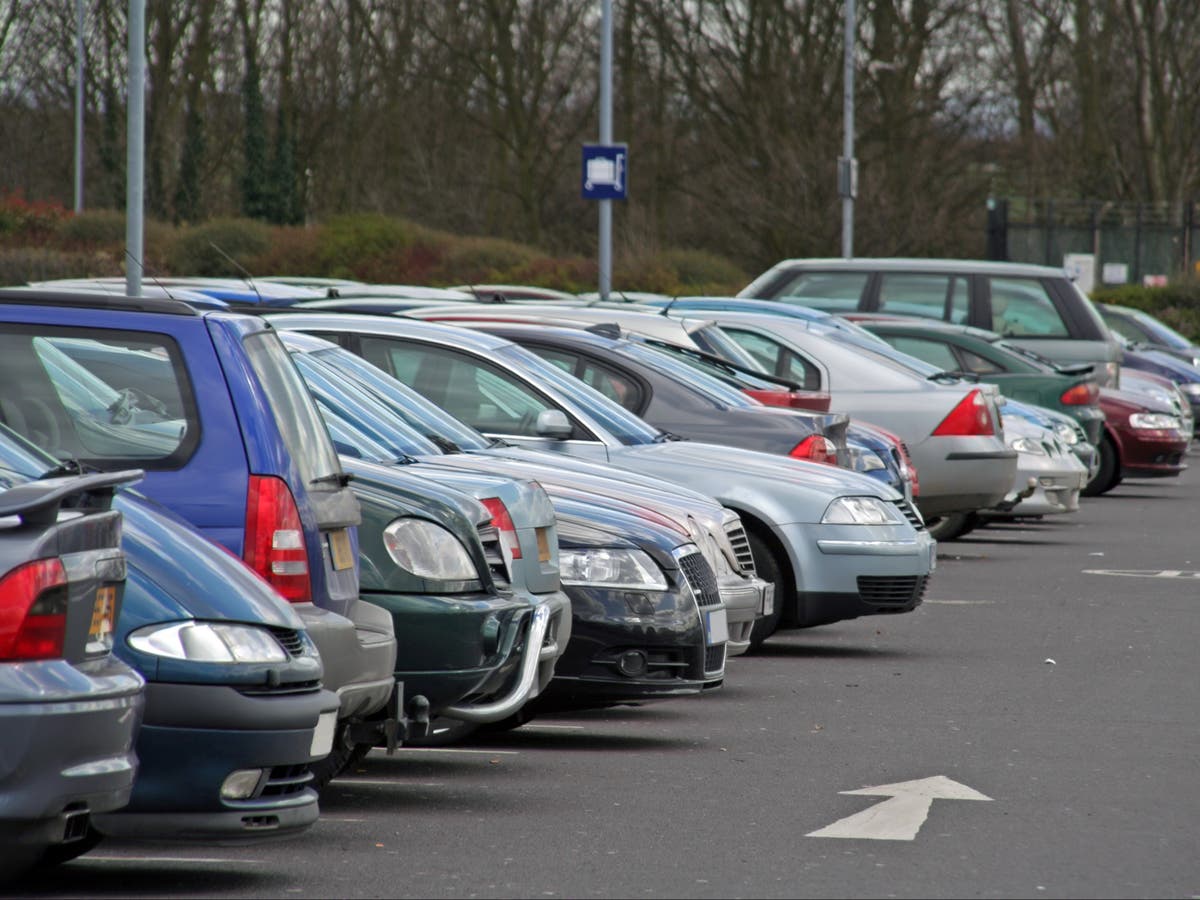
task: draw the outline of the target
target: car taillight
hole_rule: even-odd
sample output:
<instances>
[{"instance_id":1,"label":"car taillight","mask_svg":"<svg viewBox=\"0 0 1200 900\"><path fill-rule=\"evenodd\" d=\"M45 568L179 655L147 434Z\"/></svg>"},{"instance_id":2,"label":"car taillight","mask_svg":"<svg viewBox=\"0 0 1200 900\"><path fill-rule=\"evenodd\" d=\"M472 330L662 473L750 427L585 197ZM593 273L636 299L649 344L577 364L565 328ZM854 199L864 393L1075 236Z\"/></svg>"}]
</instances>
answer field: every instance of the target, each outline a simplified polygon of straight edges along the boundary
<instances>
[{"instance_id":1,"label":"car taillight","mask_svg":"<svg viewBox=\"0 0 1200 900\"><path fill-rule=\"evenodd\" d=\"M482 503L492 516L492 523L500 534L502 544L512 559L521 559L522 555L516 530L510 515L503 501L497 497L480 499Z\"/></svg>"},{"instance_id":2,"label":"car taillight","mask_svg":"<svg viewBox=\"0 0 1200 900\"><path fill-rule=\"evenodd\" d=\"M1099 385L1093 381L1085 381L1070 387L1060 395L1060 402L1066 405L1096 405L1099 400Z\"/></svg>"},{"instance_id":3,"label":"car taillight","mask_svg":"<svg viewBox=\"0 0 1200 900\"><path fill-rule=\"evenodd\" d=\"M951 411L932 433L935 436L990 436L996 433L994 423L982 392L978 389L973 389Z\"/></svg>"},{"instance_id":4,"label":"car taillight","mask_svg":"<svg viewBox=\"0 0 1200 900\"><path fill-rule=\"evenodd\" d=\"M0 579L0 661L28 661L62 658L64 648L68 600L67 577L61 560L54 558L27 562L10 571Z\"/></svg>"},{"instance_id":5,"label":"car taillight","mask_svg":"<svg viewBox=\"0 0 1200 900\"><path fill-rule=\"evenodd\" d=\"M829 412L831 397L828 393L800 391L761 389L744 389L744 393L765 405L821 412Z\"/></svg>"},{"instance_id":6,"label":"car taillight","mask_svg":"<svg viewBox=\"0 0 1200 900\"><path fill-rule=\"evenodd\" d=\"M244 561L289 601L297 603L311 601L311 582L308 559L300 516L291 491L282 479L272 476L251 475L248 488L245 536Z\"/></svg>"},{"instance_id":7,"label":"car taillight","mask_svg":"<svg viewBox=\"0 0 1200 900\"><path fill-rule=\"evenodd\" d=\"M790 451L789 456L796 458L824 464L837 465L837 450L832 441L822 435L814 434L806 438L798 444Z\"/></svg>"}]
</instances>

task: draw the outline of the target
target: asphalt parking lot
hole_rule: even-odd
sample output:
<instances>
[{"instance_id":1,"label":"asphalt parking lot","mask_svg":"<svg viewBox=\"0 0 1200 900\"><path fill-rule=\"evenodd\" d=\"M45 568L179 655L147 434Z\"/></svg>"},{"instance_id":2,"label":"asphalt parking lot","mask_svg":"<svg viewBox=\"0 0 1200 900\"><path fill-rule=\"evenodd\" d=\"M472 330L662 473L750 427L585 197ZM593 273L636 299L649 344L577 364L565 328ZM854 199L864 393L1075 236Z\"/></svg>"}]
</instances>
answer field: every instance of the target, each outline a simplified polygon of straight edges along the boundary
<instances>
[{"instance_id":1,"label":"asphalt parking lot","mask_svg":"<svg viewBox=\"0 0 1200 900\"><path fill-rule=\"evenodd\" d=\"M1200 855L1196 850L1200 731L1196 657L1200 564L1195 511L1200 508L1200 456L1193 453L1191 469L1178 479L1127 482L1066 520L991 526L943 547L925 605L912 614L779 634L759 656L731 660L724 688L704 698L540 720L516 731L453 748L375 753L323 794L321 821L297 840L246 847L109 843L58 871L9 887L18 894L49 897L170 896L657 897L661 896L1148 897L1200 895Z\"/></svg>"}]
</instances>

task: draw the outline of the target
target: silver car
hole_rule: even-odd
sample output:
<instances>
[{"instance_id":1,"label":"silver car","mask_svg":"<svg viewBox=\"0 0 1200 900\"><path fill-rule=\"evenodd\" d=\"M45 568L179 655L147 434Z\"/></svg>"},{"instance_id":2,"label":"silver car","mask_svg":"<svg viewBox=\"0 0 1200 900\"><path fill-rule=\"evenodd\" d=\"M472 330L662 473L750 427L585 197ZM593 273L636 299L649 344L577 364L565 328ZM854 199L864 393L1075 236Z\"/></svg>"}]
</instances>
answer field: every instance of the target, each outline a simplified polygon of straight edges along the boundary
<instances>
[{"instance_id":1,"label":"silver car","mask_svg":"<svg viewBox=\"0 0 1200 900\"><path fill-rule=\"evenodd\" d=\"M280 326L334 339L422 393L439 406L483 432L523 446L595 459L702 491L737 512L746 528L759 576L776 584L775 621L811 626L873 614L910 611L919 604L934 563L934 543L916 511L892 488L858 473L757 452L671 439L607 398L533 354L505 340L465 329L379 317L300 314L277 317Z\"/></svg>"}]
</instances>

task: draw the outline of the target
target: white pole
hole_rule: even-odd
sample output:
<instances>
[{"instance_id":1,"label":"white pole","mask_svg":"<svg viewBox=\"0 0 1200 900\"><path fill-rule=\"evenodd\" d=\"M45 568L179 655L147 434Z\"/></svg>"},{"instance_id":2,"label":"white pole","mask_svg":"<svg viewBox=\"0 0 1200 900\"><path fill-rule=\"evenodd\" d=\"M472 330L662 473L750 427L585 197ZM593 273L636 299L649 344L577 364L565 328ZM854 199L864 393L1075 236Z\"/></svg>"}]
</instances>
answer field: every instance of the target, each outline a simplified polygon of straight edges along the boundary
<instances>
[{"instance_id":1,"label":"white pole","mask_svg":"<svg viewBox=\"0 0 1200 900\"><path fill-rule=\"evenodd\" d=\"M127 154L126 247L126 296L140 297L143 268L143 217L145 66L145 0L129 0L128 41Z\"/></svg>"},{"instance_id":2,"label":"white pole","mask_svg":"<svg viewBox=\"0 0 1200 900\"><path fill-rule=\"evenodd\" d=\"M613 139L612 130L612 0L602 0L600 88L600 144L611 145ZM608 300L611 289L612 249L612 200L599 200L599 293L601 301Z\"/></svg>"},{"instance_id":3,"label":"white pole","mask_svg":"<svg viewBox=\"0 0 1200 900\"><path fill-rule=\"evenodd\" d=\"M84 159L83 153L84 111L84 41L83 37L84 19L83 0L76 0L76 85L75 108L74 183L74 212L78 215L83 209Z\"/></svg>"}]
</instances>

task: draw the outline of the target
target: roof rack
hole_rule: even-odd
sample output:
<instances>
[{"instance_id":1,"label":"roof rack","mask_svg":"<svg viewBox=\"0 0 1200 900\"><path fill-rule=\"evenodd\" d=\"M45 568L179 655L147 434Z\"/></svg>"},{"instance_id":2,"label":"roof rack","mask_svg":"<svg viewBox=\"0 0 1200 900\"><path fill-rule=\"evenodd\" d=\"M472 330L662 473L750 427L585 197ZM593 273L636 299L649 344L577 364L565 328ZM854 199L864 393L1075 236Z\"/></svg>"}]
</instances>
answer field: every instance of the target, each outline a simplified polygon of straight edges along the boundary
<instances>
[{"instance_id":1,"label":"roof rack","mask_svg":"<svg viewBox=\"0 0 1200 900\"><path fill-rule=\"evenodd\" d=\"M179 315L198 316L201 312L183 301L159 298L133 297L103 292L41 289L8 288L0 290L0 304L12 305L61 306Z\"/></svg>"}]
</instances>

